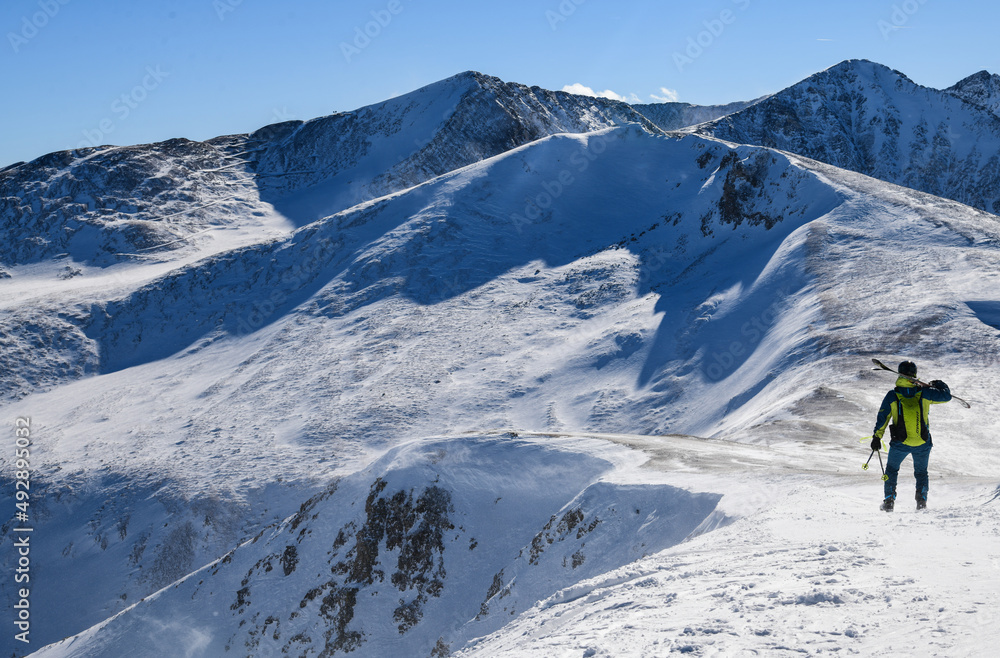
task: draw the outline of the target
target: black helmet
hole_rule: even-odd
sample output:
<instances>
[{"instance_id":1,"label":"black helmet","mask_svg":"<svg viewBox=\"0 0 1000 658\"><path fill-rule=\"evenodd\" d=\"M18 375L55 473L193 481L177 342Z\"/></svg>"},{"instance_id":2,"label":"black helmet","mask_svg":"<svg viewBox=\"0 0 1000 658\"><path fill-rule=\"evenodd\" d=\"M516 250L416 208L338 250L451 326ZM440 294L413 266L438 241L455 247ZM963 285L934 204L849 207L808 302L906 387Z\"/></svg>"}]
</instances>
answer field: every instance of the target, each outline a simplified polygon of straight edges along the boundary
<instances>
[{"instance_id":1,"label":"black helmet","mask_svg":"<svg viewBox=\"0 0 1000 658\"><path fill-rule=\"evenodd\" d=\"M899 364L898 369L898 373L902 375L912 377L916 377L917 373L917 367L915 363L911 361L904 361Z\"/></svg>"}]
</instances>

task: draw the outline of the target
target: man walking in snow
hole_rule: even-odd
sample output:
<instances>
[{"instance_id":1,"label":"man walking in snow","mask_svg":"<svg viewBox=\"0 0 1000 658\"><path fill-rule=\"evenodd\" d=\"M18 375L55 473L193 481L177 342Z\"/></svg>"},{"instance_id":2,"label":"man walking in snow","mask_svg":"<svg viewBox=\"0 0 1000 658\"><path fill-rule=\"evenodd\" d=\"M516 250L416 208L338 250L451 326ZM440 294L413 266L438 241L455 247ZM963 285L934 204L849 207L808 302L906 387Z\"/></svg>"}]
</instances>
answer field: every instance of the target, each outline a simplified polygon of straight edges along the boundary
<instances>
[{"instance_id":1,"label":"man walking in snow","mask_svg":"<svg viewBox=\"0 0 1000 658\"><path fill-rule=\"evenodd\" d=\"M871 445L874 450L881 450L883 435L888 425L891 438L885 471L887 478L884 484L884 499L880 509L893 512L899 468L907 455L912 456L916 486L917 509L925 509L928 490L928 466L932 443L931 435L927 425L930 404L947 402L953 399L948 386L941 380L932 381L929 386L921 386L911 379L917 376L917 365L910 361L903 361L898 368L899 377L893 390L889 391L883 399L876 421Z\"/></svg>"}]
</instances>

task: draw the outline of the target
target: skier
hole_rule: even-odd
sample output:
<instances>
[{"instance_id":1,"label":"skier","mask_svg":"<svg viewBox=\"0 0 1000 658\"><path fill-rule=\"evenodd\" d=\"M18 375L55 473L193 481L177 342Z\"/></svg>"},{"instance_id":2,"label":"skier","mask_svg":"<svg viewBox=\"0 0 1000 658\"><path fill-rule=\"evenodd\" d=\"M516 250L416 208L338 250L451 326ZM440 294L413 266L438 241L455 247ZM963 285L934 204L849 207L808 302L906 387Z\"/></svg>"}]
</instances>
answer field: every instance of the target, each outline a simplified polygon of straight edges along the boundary
<instances>
[{"instance_id":1,"label":"skier","mask_svg":"<svg viewBox=\"0 0 1000 658\"><path fill-rule=\"evenodd\" d=\"M876 451L881 449L882 437L888 424L891 438L885 472L887 478L884 484L884 498L880 510L893 512L899 468L907 455L912 456L916 486L917 510L925 509L928 490L928 465L932 444L931 435L928 428L929 404L949 402L952 398L949 387L941 380L932 381L928 387L923 387L908 378L917 378L917 365L910 361L903 361L898 368L899 377L893 390L889 391L883 399L876 421L871 448Z\"/></svg>"}]
</instances>

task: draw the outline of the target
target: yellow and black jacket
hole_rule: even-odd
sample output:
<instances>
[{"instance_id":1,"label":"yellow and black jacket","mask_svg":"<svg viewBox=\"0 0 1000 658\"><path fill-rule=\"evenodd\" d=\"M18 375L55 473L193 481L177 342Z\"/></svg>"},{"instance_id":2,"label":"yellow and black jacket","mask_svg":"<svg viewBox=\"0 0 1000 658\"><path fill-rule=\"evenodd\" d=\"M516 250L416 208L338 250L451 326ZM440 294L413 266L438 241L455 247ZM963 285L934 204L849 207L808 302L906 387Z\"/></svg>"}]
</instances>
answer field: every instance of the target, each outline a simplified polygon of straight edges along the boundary
<instances>
[{"instance_id":1,"label":"yellow and black jacket","mask_svg":"<svg viewBox=\"0 0 1000 658\"><path fill-rule=\"evenodd\" d=\"M904 377L899 377L896 382L896 387L885 395L879 410L873 435L881 439L891 420L899 430L890 443L902 443L909 446L919 446L925 443L932 444L928 423L928 414L930 405L950 401L952 396L946 385L934 383L942 387L920 387Z\"/></svg>"}]
</instances>

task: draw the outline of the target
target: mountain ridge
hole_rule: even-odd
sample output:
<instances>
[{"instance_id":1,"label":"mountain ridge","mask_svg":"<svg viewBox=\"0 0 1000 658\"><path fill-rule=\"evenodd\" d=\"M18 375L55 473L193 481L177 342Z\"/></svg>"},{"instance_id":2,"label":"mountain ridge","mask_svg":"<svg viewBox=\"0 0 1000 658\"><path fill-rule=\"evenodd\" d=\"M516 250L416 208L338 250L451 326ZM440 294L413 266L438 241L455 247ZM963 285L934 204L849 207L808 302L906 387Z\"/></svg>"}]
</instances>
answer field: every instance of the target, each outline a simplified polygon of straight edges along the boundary
<instances>
[{"instance_id":1,"label":"mountain ridge","mask_svg":"<svg viewBox=\"0 0 1000 658\"><path fill-rule=\"evenodd\" d=\"M52 153L0 171L0 235L11 236L28 226L34 234L30 240L7 240L0 252L0 267L45 260L66 252L75 260L107 265L183 241L202 231L238 228L248 216L277 226L280 220L300 226L367 200L374 199L553 133L587 131L634 122L651 132L687 128L710 121L698 131L732 141L779 148L994 211L999 200L985 191L997 187L1000 163L977 145L1000 141L997 110L999 77L977 72L943 92L918 86L899 72L865 60L846 60L778 93L750 101L705 107L671 103L636 105L511 83L469 70L386 102L310 120L276 123L247 134L223 136L197 143L181 138L150 145L99 147ZM990 118L972 139L946 121L905 127L916 139L890 144L863 121L855 126L831 98L822 112L825 120L810 128L810 109L799 118L796 103L819 101L809 90L814 83L834 76L837 84L856 84L860 73L866 80L932 95L938 104L945 98L960 99L978 112L988 111ZM895 108L874 112L870 119L897 133L904 122ZM829 123L843 127L827 135ZM796 125L807 126L801 135L794 133Z\"/></svg>"},{"instance_id":2,"label":"mountain ridge","mask_svg":"<svg viewBox=\"0 0 1000 658\"><path fill-rule=\"evenodd\" d=\"M468 71L382 103L307 121L275 123L248 134L223 136L202 142L179 139L132 147L97 147L53 153L0 173L0 236L30 228L36 236L27 242L8 240L0 255L0 264L8 266L48 259L67 250L76 260L108 265L208 228L226 228L239 224L241 216L279 214L298 226L407 187L556 132L583 132L634 121L652 132L659 129L625 103L527 87ZM180 202L202 200L192 208Z\"/></svg>"}]
</instances>

